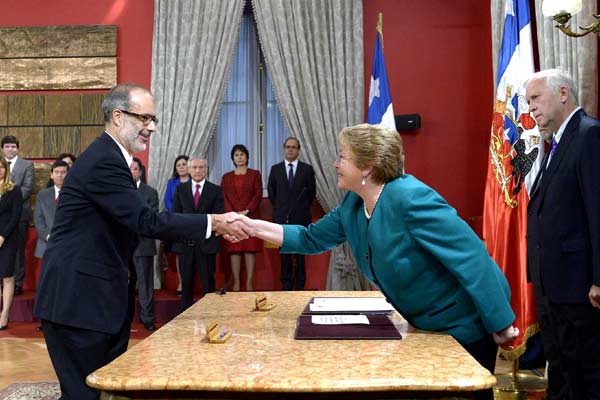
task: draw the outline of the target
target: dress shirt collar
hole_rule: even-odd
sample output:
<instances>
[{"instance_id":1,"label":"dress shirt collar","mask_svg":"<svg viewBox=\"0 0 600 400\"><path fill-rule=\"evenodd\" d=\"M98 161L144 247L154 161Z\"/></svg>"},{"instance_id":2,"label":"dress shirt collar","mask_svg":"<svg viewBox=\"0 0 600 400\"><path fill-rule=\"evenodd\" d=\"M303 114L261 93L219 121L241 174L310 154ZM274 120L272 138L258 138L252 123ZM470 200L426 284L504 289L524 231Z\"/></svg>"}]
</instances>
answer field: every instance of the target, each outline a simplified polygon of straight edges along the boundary
<instances>
[{"instance_id":1,"label":"dress shirt collar","mask_svg":"<svg viewBox=\"0 0 600 400\"><path fill-rule=\"evenodd\" d=\"M206 179L201 180L203 181L197 182L190 178L192 187L192 194L194 194L196 189L196 185L199 184L200 186L200 193L202 192L206 181Z\"/></svg>"},{"instance_id":2,"label":"dress shirt collar","mask_svg":"<svg viewBox=\"0 0 600 400\"><path fill-rule=\"evenodd\" d=\"M108 131L105 131L113 141L117 144L123 155L127 164L128 169L130 167L133 161L133 157Z\"/></svg>"},{"instance_id":3,"label":"dress shirt collar","mask_svg":"<svg viewBox=\"0 0 600 400\"><path fill-rule=\"evenodd\" d=\"M575 113L581 109L581 107L576 107L570 115L563 122L554 136L554 140L558 143L559 143L561 139L565 129L568 123L572 118Z\"/></svg>"},{"instance_id":4,"label":"dress shirt collar","mask_svg":"<svg viewBox=\"0 0 600 400\"><path fill-rule=\"evenodd\" d=\"M12 173L13 170L15 165L18 158L18 155L17 155L12 159L10 159L6 158L6 161L10 163L9 166L10 173Z\"/></svg>"},{"instance_id":5,"label":"dress shirt collar","mask_svg":"<svg viewBox=\"0 0 600 400\"><path fill-rule=\"evenodd\" d=\"M285 166L286 172L289 170L289 164L291 163L293 166L294 175L295 175L297 168L299 160L297 159L291 162L286 159L284 159Z\"/></svg>"},{"instance_id":6,"label":"dress shirt collar","mask_svg":"<svg viewBox=\"0 0 600 400\"><path fill-rule=\"evenodd\" d=\"M141 181L142 180L137 180L135 183L137 189L139 189Z\"/></svg>"},{"instance_id":7,"label":"dress shirt collar","mask_svg":"<svg viewBox=\"0 0 600 400\"><path fill-rule=\"evenodd\" d=\"M61 189L55 186L54 187L54 198L57 199L59 195Z\"/></svg>"}]
</instances>

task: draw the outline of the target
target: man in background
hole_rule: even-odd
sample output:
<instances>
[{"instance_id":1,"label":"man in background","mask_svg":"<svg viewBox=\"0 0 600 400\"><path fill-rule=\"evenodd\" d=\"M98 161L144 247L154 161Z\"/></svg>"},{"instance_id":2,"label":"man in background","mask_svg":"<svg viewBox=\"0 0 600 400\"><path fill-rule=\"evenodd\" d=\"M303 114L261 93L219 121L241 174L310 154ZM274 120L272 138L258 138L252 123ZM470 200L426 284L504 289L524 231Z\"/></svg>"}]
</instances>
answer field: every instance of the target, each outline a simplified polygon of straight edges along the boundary
<instances>
[{"instance_id":1,"label":"man in background","mask_svg":"<svg viewBox=\"0 0 600 400\"><path fill-rule=\"evenodd\" d=\"M154 286L154 257L157 253L156 242L154 239L142 236L139 236L139 243L133 255L134 264L137 277L138 297L141 310L141 319L146 330L151 331L157 330L154 324L154 306L153 302ZM139 158L134 157L130 168L133 178L138 190L149 206L157 212L159 203L157 191L153 188L141 181L143 165Z\"/></svg>"},{"instance_id":2,"label":"man in background","mask_svg":"<svg viewBox=\"0 0 600 400\"><path fill-rule=\"evenodd\" d=\"M28 225L31 214L30 197L34 187L34 167L33 162L19 157L19 141L17 137L10 135L2 138L0 144L4 155L9 165L11 180L20 187L22 194L23 202L23 206L20 219L18 226L18 245L15 269L15 295L21 295L23 292L23 287L25 276L25 269L26 265L25 254L25 249Z\"/></svg>"},{"instance_id":3,"label":"man in background","mask_svg":"<svg viewBox=\"0 0 600 400\"><path fill-rule=\"evenodd\" d=\"M284 141L284 161L272 166L268 181L268 196L273 208L273 222L281 224L296 224L307 226L311 223L311 207L316 194L316 180L312 166L298 160L300 152L300 144L297 138L291 137ZM280 279L284 290L304 290L306 278L304 254L281 254L281 272Z\"/></svg>"},{"instance_id":4,"label":"man in background","mask_svg":"<svg viewBox=\"0 0 600 400\"><path fill-rule=\"evenodd\" d=\"M546 70L534 74L526 83L526 97L543 139L552 142L534 183L528 209L527 245L528 255L528 276L533 281L544 350L548 363L548 399L600 399L600 160L600 122L588 116L577 104L577 96L572 78L560 70Z\"/></svg>"},{"instance_id":5,"label":"man in background","mask_svg":"<svg viewBox=\"0 0 600 400\"><path fill-rule=\"evenodd\" d=\"M182 299L181 308L182 312L193 304L194 277L196 269L201 279L203 294L215 292L215 283L214 274L216 270L216 255L220 250L220 242L218 237L214 236L204 241L188 240L173 244L173 250L182 255L180 267L182 286ZM207 170L207 160L191 157L188 162L190 177L188 181L177 186L174 197L172 209L175 213L193 214L222 213L224 209L224 197L221 187L206 180Z\"/></svg>"}]
</instances>

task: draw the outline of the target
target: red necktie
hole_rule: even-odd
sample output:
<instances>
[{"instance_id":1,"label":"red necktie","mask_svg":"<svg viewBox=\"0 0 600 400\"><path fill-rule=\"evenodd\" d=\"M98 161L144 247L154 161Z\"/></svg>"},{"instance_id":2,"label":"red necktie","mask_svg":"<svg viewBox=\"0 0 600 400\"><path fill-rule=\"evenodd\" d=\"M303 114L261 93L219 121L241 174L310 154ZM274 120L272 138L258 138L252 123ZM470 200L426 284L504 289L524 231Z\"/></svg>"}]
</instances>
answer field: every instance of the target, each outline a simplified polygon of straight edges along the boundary
<instances>
[{"instance_id":1,"label":"red necktie","mask_svg":"<svg viewBox=\"0 0 600 400\"><path fill-rule=\"evenodd\" d=\"M201 186L200 184L196 184L196 189L194 195L194 204L195 208L198 208L198 206L200 198L200 190Z\"/></svg>"}]
</instances>

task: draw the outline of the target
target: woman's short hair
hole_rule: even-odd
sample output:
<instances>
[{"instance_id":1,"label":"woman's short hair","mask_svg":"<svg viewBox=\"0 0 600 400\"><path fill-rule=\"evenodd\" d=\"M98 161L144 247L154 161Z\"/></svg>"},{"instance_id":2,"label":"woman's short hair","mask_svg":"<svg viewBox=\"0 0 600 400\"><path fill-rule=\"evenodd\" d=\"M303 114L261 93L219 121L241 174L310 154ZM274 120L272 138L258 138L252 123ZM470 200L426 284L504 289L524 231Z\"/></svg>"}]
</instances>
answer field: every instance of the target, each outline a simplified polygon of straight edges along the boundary
<instances>
[{"instance_id":1,"label":"woman's short hair","mask_svg":"<svg viewBox=\"0 0 600 400\"><path fill-rule=\"evenodd\" d=\"M357 168L361 169L365 169L372 166L373 170L371 174L372 179L378 183L386 183L402 175L404 171L404 151L400 134L396 131L385 127L381 125L359 124L354 126L343 128L339 134L339 141L347 146L352 154L352 158Z\"/></svg>"},{"instance_id":2,"label":"woman's short hair","mask_svg":"<svg viewBox=\"0 0 600 400\"><path fill-rule=\"evenodd\" d=\"M234 161L234 155L236 151L240 151L244 153L245 154L247 159L246 164L247 166L249 162L249 152L245 145L241 144L236 144L232 147L231 152L231 159L233 162L235 167L236 165Z\"/></svg>"},{"instance_id":3,"label":"woman's short hair","mask_svg":"<svg viewBox=\"0 0 600 400\"><path fill-rule=\"evenodd\" d=\"M179 175L177 171L177 163L181 160L183 159L186 160L186 163L189 159L190 158L186 155L179 155L174 161L172 178L176 179L177 177L178 179Z\"/></svg>"}]
</instances>

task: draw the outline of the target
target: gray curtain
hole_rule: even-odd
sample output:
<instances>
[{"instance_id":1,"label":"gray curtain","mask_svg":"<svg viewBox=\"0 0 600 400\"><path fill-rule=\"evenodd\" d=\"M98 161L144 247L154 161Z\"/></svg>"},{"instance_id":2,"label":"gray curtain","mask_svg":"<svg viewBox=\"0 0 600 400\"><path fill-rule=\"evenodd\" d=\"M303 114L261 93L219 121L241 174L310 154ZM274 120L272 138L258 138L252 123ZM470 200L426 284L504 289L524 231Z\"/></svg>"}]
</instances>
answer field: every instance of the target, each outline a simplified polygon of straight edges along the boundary
<instances>
[{"instance_id":1,"label":"gray curtain","mask_svg":"<svg viewBox=\"0 0 600 400\"><path fill-rule=\"evenodd\" d=\"M155 0L155 7L152 63L152 90L157 102L157 110L160 121L157 132L152 136L149 157L149 182L156 187L162 200L167 181L172 173L174 160L180 154L205 156L217 119L220 106L224 96L232 58L237 44L237 39L245 0L205 0L201 1L187 0Z\"/></svg>"},{"instance_id":2,"label":"gray curtain","mask_svg":"<svg viewBox=\"0 0 600 400\"><path fill-rule=\"evenodd\" d=\"M535 0L539 56L540 62L540 69L559 68L569 72L573 78L578 89L579 103L589 115L597 116L598 104L597 94L598 82L598 64L597 60L598 46L598 36L592 33L580 38L573 38L566 35L555 27L556 23L549 17L544 17L541 12L542 0ZM587 26L596 20L591 15L597 13L597 7L596 0L583 0L581 12L571 18L570 25L572 31L579 31L578 26Z\"/></svg>"},{"instance_id":3,"label":"gray curtain","mask_svg":"<svg viewBox=\"0 0 600 400\"><path fill-rule=\"evenodd\" d=\"M337 135L343 127L363 122L364 114L363 33L362 0L304 0L252 0L260 40L278 104L291 135L298 137L302 144L302 158L312 165L316 174L318 198L325 211L331 210L341 202L343 194L337 187L337 174L332 165L338 151ZM333 250L328 273L327 290L367 290L369 286L357 267L346 244Z\"/></svg>"}]
</instances>

